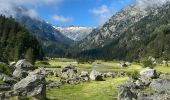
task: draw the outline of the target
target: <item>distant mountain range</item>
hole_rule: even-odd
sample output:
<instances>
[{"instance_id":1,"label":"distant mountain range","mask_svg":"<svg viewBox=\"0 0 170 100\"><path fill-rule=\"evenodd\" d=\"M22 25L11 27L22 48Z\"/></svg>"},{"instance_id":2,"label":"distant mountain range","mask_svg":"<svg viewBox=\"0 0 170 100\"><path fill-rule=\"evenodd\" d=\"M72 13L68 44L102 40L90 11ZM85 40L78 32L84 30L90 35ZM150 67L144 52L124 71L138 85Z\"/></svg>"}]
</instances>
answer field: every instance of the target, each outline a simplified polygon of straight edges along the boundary
<instances>
[{"instance_id":1,"label":"distant mountain range","mask_svg":"<svg viewBox=\"0 0 170 100\"><path fill-rule=\"evenodd\" d=\"M105 24L100 27L96 28L90 27L74 27L76 26L64 27L54 26L48 23L40 18L35 18L25 13L27 9L20 7L15 8L15 14L14 18L21 24L27 28L32 34L36 36L43 45L43 48L45 52L46 56L55 57L67 57L69 54L69 57L75 57L101 59L125 59L127 60L142 59L147 56L152 56L163 59L165 58L170 59L170 48L169 44L170 36L169 37L170 29L170 5L169 0L138 0L138 1L121 10L121 11L113 15Z\"/></svg>"},{"instance_id":2,"label":"distant mountain range","mask_svg":"<svg viewBox=\"0 0 170 100\"><path fill-rule=\"evenodd\" d=\"M77 27L77 26L63 27L53 26L56 30L60 31L62 34L71 39L77 42L77 41L81 41L82 40L90 34L94 28L92 27Z\"/></svg>"}]
</instances>

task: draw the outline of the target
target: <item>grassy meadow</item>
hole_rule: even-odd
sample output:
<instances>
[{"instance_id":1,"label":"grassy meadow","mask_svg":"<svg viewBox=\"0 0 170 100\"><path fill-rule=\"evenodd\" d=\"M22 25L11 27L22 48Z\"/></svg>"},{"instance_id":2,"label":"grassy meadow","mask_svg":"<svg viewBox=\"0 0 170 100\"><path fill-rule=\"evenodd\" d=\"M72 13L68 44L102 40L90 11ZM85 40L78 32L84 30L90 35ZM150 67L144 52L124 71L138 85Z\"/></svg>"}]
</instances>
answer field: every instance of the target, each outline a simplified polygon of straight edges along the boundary
<instances>
[{"instance_id":1,"label":"grassy meadow","mask_svg":"<svg viewBox=\"0 0 170 100\"><path fill-rule=\"evenodd\" d=\"M58 89L47 89L47 97L48 99L52 99L57 98L57 100L116 100L117 98L118 92L117 90L120 85L125 83L128 79L128 75L123 77L109 78L104 81L98 82L100 81L92 81L83 83L76 85L72 85L66 84L62 86ZM62 66L70 64L75 65L78 70L78 72L85 71L86 71L90 72L94 67L95 66L104 66L107 68L96 68L97 71L102 72L125 72L129 73L129 74L135 70L139 72L143 67L143 65L139 63L132 63L129 67L125 68L120 67L120 61L108 61L98 60L92 63L77 63L76 60L72 59L62 58L55 58L57 59L50 60L48 61L49 65L42 65L45 67L55 68L59 68ZM170 67L166 67L161 65L158 65L154 68L158 71L164 73L170 73ZM52 77L48 78L45 79L47 80L51 80L57 82L61 79L60 78ZM39 62L38 64L35 65L40 67L40 66Z\"/></svg>"}]
</instances>

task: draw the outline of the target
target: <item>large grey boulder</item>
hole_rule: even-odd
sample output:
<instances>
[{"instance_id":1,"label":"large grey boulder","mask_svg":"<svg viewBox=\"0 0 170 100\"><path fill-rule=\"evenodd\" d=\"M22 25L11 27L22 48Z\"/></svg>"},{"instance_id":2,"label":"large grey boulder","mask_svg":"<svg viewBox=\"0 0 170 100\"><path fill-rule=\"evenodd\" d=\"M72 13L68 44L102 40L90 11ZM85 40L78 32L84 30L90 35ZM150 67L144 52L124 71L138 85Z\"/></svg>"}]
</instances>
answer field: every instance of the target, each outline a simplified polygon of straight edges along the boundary
<instances>
[{"instance_id":1,"label":"large grey boulder","mask_svg":"<svg viewBox=\"0 0 170 100\"><path fill-rule=\"evenodd\" d=\"M95 70L96 69L93 69L90 74L90 79L94 81L103 81L104 79L103 80L103 75Z\"/></svg>"},{"instance_id":2,"label":"large grey boulder","mask_svg":"<svg viewBox=\"0 0 170 100\"><path fill-rule=\"evenodd\" d=\"M18 81L13 78L9 76L2 73L0 73L0 80L3 80L4 82L9 84L12 85L16 83L18 83L16 82Z\"/></svg>"},{"instance_id":3,"label":"large grey boulder","mask_svg":"<svg viewBox=\"0 0 170 100\"><path fill-rule=\"evenodd\" d=\"M82 82L86 82L90 80L89 73L87 71L83 71L80 73L80 77Z\"/></svg>"},{"instance_id":4,"label":"large grey boulder","mask_svg":"<svg viewBox=\"0 0 170 100\"><path fill-rule=\"evenodd\" d=\"M157 76L156 70L154 69L152 69L148 67L149 68L146 68L141 71L140 72L141 77L154 78L158 77Z\"/></svg>"},{"instance_id":5,"label":"large grey boulder","mask_svg":"<svg viewBox=\"0 0 170 100\"><path fill-rule=\"evenodd\" d=\"M22 79L28 76L30 70L31 71L32 71L36 69L31 63L24 59L20 60L16 63L15 68L16 68L13 73L13 77L20 79Z\"/></svg>"},{"instance_id":6,"label":"large grey boulder","mask_svg":"<svg viewBox=\"0 0 170 100\"><path fill-rule=\"evenodd\" d=\"M46 97L46 84L45 77L44 75L40 75L36 74L38 75L30 75L20 81L14 85L14 91L18 92L20 95L18 96L30 96L40 100L44 100Z\"/></svg>"},{"instance_id":7,"label":"large grey boulder","mask_svg":"<svg viewBox=\"0 0 170 100\"><path fill-rule=\"evenodd\" d=\"M119 87L118 96L118 100L136 100L137 99L137 95L136 94L132 92L130 88L126 86L121 86Z\"/></svg>"},{"instance_id":8,"label":"large grey boulder","mask_svg":"<svg viewBox=\"0 0 170 100\"><path fill-rule=\"evenodd\" d=\"M152 83L150 85L151 88L156 91L161 92L166 91L170 91L170 79L158 79L160 80L156 80L152 81Z\"/></svg>"}]
</instances>

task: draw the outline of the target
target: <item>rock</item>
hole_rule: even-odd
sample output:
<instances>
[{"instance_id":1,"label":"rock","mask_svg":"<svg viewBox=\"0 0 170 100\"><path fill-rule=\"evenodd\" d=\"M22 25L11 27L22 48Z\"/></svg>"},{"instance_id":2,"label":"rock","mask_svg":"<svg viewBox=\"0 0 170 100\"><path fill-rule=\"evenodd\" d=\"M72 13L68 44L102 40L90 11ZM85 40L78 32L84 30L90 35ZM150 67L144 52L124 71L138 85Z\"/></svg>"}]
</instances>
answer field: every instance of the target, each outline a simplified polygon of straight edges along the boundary
<instances>
[{"instance_id":1,"label":"rock","mask_svg":"<svg viewBox=\"0 0 170 100\"><path fill-rule=\"evenodd\" d=\"M140 72L141 77L154 78L158 77L157 76L156 70L154 69L152 69L148 67L149 68L146 68L141 71Z\"/></svg>"},{"instance_id":2,"label":"rock","mask_svg":"<svg viewBox=\"0 0 170 100\"><path fill-rule=\"evenodd\" d=\"M0 87L0 91L7 91L11 90L12 87L10 85L6 84L1 84ZM0 100L1 100L1 99L0 98Z\"/></svg>"},{"instance_id":3,"label":"rock","mask_svg":"<svg viewBox=\"0 0 170 100\"><path fill-rule=\"evenodd\" d=\"M170 79L160 79L158 80L151 81L153 82L150 84L150 87L154 90L159 92L170 91Z\"/></svg>"},{"instance_id":4,"label":"rock","mask_svg":"<svg viewBox=\"0 0 170 100\"><path fill-rule=\"evenodd\" d=\"M13 73L13 77L18 78L16 79L21 79L27 77L29 72L21 69L15 69L15 71Z\"/></svg>"},{"instance_id":5,"label":"rock","mask_svg":"<svg viewBox=\"0 0 170 100\"><path fill-rule=\"evenodd\" d=\"M23 60L19 60L16 64L15 66L16 68L14 72L13 73L13 77L20 79L27 77L29 73L29 71L32 71L36 69L32 64L24 59Z\"/></svg>"},{"instance_id":6,"label":"rock","mask_svg":"<svg viewBox=\"0 0 170 100\"><path fill-rule=\"evenodd\" d=\"M62 74L63 73L68 71L69 70L73 70L74 73L77 73L77 69L74 69L76 68L72 65L66 65L68 66L63 66L61 69Z\"/></svg>"},{"instance_id":7,"label":"rock","mask_svg":"<svg viewBox=\"0 0 170 100\"><path fill-rule=\"evenodd\" d=\"M15 67L19 69L26 69L30 70L33 66L31 63L24 59L21 60L20 60L16 63Z\"/></svg>"},{"instance_id":8,"label":"rock","mask_svg":"<svg viewBox=\"0 0 170 100\"><path fill-rule=\"evenodd\" d=\"M120 65L122 67L126 67L130 66L130 63L128 62L121 62Z\"/></svg>"},{"instance_id":9,"label":"rock","mask_svg":"<svg viewBox=\"0 0 170 100\"><path fill-rule=\"evenodd\" d=\"M93 69L90 74L90 79L94 81L94 80L99 81L103 81L104 80L102 74Z\"/></svg>"},{"instance_id":10,"label":"rock","mask_svg":"<svg viewBox=\"0 0 170 100\"><path fill-rule=\"evenodd\" d=\"M16 62L11 62L9 65L9 66L13 73L14 69L15 71L15 66Z\"/></svg>"},{"instance_id":11,"label":"rock","mask_svg":"<svg viewBox=\"0 0 170 100\"><path fill-rule=\"evenodd\" d=\"M44 68L39 68L33 71L29 72L29 75L34 75L39 74L46 75L46 72Z\"/></svg>"},{"instance_id":12,"label":"rock","mask_svg":"<svg viewBox=\"0 0 170 100\"><path fill-rule=\"evenodd\" d=\"M144 83L140 80L136 80L136 82L135 83L138 89L143 89L144 87Z\"/></svg>"},{"instance_id":13,"label":"rock","mask_svg":"<svg viewBox=\"0 0 170 100\"><path fill-rule=\"evenodd\" d=\"M52 84L51 82L48 86L51 88L61 88L59 87L63 84L59 82L57 83L52 82Z\"/></svg>"},{"instance_id":14,"label":"rock","mask_svg":"<svg viewBox=\"0 0 170 100\"><path fill-rule=\"evenodd\" d=\"M4 100L5 98L5 93L1 92L3 93L0 93L0 100Z\"/></svg>"},{"instance_id":15,"label":"rock","mask_svg":"<svg viewBox=\"0 0 170 100\"><path fill-rule=\"evenodd\" d=\"M113 77L113 73L109 72L108 73L104 73L103 75L105 79L106 78Z\"/></svg>"},{"instance_id":16,"label":"rock","mask_svg":"<svg viewBox=\"0 0 170 100\"><path fill-rule=\"evenodd\" d=\"M86 71L82 71L80 75L81 81L82 82L86 82L90 80L89 73Z\"/></svg>"},{"instance_id":17,"label":"rock","mask_svg":"<svg viewBox=\"0 0 170 100\"><path fill-rule=\"evenodd\" d=\"M129 87L125 86L121 86L119 87L118 96L118 100L130 100L137 99L137 95L131 91Z\"/></svg>"},{"instance_id":18,"label":"rock","mask_svg":"<svg viewBox=\"0 0 170 100\"><path fill-rule=\"evenodd\" d=\"M18 82L16 81L18 80L16 80L11 77L10 77L7 75L0 73L0 80L3 80L4 82L9 84L12 85Z\"/></svg>"},{"instance_id":19,"label":"rock","mask_svg":"<svg viewBox=\"0 0 170 100\"><path fill-rule=\"evenodd\" d=\"M73 77L69 79L67 81L68 84L79 84L80 82L79 76L78 78L75 74L75 76L71 76Z\"/></svg>"},{"instance_id":20,"label":"rock","mask_svg":"<svg viewBox=\"0 0 170 100\"><path fill-rule=\"evenodd\" d=\"M117 77L122 77L128 75L124 72L118 72L117 75Z\"/></svg>"},{"instance_id":21,"label":"rock","mask_svg":"<svg viewBox=\"0 0 170 100\"><path fill-rule=\"evenodd\" d=\"M46 83L44 75L30 75L20 81L14 85L14 91L18 92L20 95L21 96L28 96L35 97L37 99L44 100L46 97Z\"/></svg>"},{"instance_id":22,"label":"rock","mask_svg":"<svg viewBox=\"0 0 170 100\"><path fill-rule=\"evenodd\" d=\"M140 79L142 82L142 84L143 82L145 86L149 86L149 85L152 81L152 79L150 78L145 77L141 77Z\"/></svg>"},{"instance_id":23,"label":"rock","mask_svg":"<svg viewBox=\"0 0 170 100\"><path fill-rule=\"evenodd\" d=\"M58 77L59 76L56 68L54 71L53 69L53 75L54 77Z\"/></svg>"}]
</instances>

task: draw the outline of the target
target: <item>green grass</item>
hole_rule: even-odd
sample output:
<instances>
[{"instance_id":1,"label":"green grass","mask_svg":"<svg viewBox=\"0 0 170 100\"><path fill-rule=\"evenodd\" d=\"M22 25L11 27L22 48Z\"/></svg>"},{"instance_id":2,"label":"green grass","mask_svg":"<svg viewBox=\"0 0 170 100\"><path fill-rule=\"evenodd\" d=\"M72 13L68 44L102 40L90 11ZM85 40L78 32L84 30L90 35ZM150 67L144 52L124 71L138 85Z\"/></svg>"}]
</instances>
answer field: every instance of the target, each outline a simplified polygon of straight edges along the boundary
<instances>
[{"instance_id":1,"label":"green grass","mask_svg":"<svg viewBox=\"0 0 170 100\"><path fill-rule=\"evenodd\" d=\"M0 85L5 83L3 81L3 80L0 80Z\"/></svg>"},{"instance_id":2,"label":"green grass","mask_svg":"<svg viewBox=\"0 0 170 100\"><path fill-rule=\"evenodd\" d=\"M105 81L100 82L98 81L94 81L83 83L76 85L72 85L66 84L62 86L58 89L53 89L47 90L47 98L52 99L54 98L58 100L116 100L117 94L117 87L122 84L125 84L126 80L127 82L128 77L119 77L121 78L116 78L112 79L110 78ZM90 72L93 68L95 65L104 66L108 66L112 68L106 69L108 68L97 69L97 71L104 72L126 72L130 74L130 73L134 72L134 70L139 72L139 71L143 69L143 65L139 63L132 63L132 65L126 68L121 68L119 62L121 61L108 61L98 60L92 63L82 63L78 64L75 59L60 58L56 58L47 62L53 67L61 66L70 64L75 65L78 70L79 74L82 71L86 71ZM170 67L160 66L162 65L158 65L154 67L157 71L165 73L170 73ZM47 81L50 80L57 82L61 79L59 78L49 77L51 78L46 78ZM149 89L145 89L144 91L146 91L153 92L153 91ZM112 98L115 97L114 99Z\"/></svg>"},{"instance_id":3,"label":"green grass","mask_svg":"<svg viewBox=\"0 0 170 100\"><path fill-rule=\"evenodd\" d=\"M83 83L76 85L69 85L67 84L62 86L61 88L57 89L53 89L47 90L47 98L51 99L53 98L57 98L57 100L113 100L113 97L117 97L117 87L125 82L128 78L126 77L122 77L120 78L108 79L105 81L94 81ZM114 99L116 100L116 98Z\"/></svg>"},{"instance_id":4,"label":"green grass","mask_svg":"<svg viewBox=\"0 0 170 100\"><path fill-rule=\"evenodd\" d=\"M48 77L47 76L46 81L52 80L50 81L59 82L60 80L60 78L56 77Z\"/></svg>"}]
</instances>

